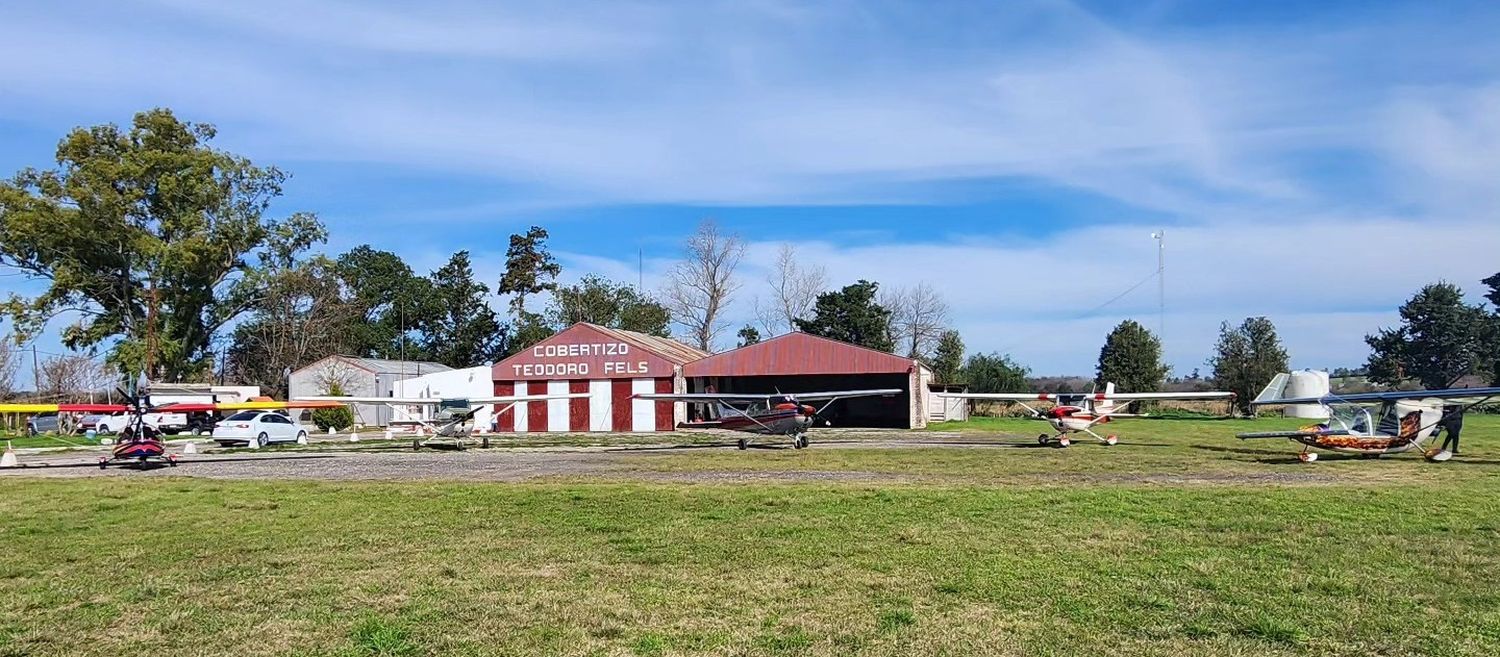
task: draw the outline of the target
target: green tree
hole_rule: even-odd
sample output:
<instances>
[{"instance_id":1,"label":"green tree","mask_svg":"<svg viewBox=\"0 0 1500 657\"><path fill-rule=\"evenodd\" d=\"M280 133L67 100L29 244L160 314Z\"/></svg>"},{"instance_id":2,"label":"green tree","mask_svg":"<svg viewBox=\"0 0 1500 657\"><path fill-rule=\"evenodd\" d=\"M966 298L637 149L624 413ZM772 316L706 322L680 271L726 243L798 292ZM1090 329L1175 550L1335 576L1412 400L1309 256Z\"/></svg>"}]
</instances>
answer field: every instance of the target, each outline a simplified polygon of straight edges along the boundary
<instances>
[{"instance_id":1,"label":"green tree","mask_svg":"<svg viewBox=\"0 0 1500 657\"><path fill-rule=\"evenodd\" d=\"M510 338L505 346L504 356L508 356L528 348L554 335L556 331L553 327L540 313L523 312L513 323L510 332Z\"/></svg>"},{"instance_id":2,"label":"green tree","mask_svg":"<svg viewBox=\"0 0 1500 657\"><path fill-rule=\"evenodd\" d=\"M737 334L739 341L737 347L741 348L759 343L761 339L760 331L753 326L748 324L740 329Z\"/></svg>"},{"instance_id":3,"label":"green tree","mask_svg":"<svg viewBox=\"0 0 1500 657\"><path fill-rule=\"evenodd\" d=\"M1466 304L1460 289L1454 285L1441 282L1425 286L1400 308L1401 325L1365 337L1372 350L1366 365L1370 381L1392 386L1415 379L1427 389L1449 388L1466 375L1492 374L1495 362L1497 318L1481 306Z\"/></svg>"},{"instance_id":4,"label":"green tree","mask_svg":"<svg viewBox=\"0 0 1500 657\"><path fill-rule=\"evenodd\" d=\"M427 357L449 366L459 368L491 363L503 353L505 336L496 314L489 306L489 288L474 279L468 251L458 251L452 255L448 263L431 274L432 298L436 306L435 310L420 323L423 350Z\"/></svg>"},{"instance_id":5,"label":"green tree","mask_svg":"<svg viewBox=\"0 0 1500 657\"><path fill-rule=\"evenodd\" d=\"M614 282L597 275L587 275L576 285L559 287L555 290L547 315L554 329L560 330L579 322L583 322L670 338L670 315L666 307L642 293L633 286Z\"/></svg>"},{"instance_id":6,"label":"green tree","mask_svg":"<svg viewBox=\"0 0 1500 657\"><path fill-rule=\"evenodd\" d=\"M797 329L804 332L888 352L894 351L894 346L889 332L890 311L877 303L878 283L862 280L836 291L827 292L818 296L811 319L795 319Z\"/></svg>"},{"instance_id":7,"label":"green tree","mask_svg":"<svg viewBox=\"0 0 1500 657\"><path fill-rule=\"evenodd\" d=\"M1169 367L1162 363L1161 343L1158 338L1138 322L1126 320L1114 328L1107 337L1101 350L1096 371L1096 385L1102 390L1107 383L1113 382L1121 391L1136 392L1147 392L1158 391L1169 372Z\"/></svg>"},{"instance_id":8,"label":"green tree","mask_svg":"<svg viewBox=\"0 0 1500 657\"><path fill-rule=\"evenodd\" d=\"M938 340L931 364L936 381L942 383L957 383L962 369L965 347L960 335L956 330L949 329L942 332Z\"/></svg>"},{"instance_id":9,"label":"green tree","mask_svg":"<svg viewBox=\"0 0 1500 657\"><path fill-rule=\"evenodd\" d=\"M4 306L23 333L34 334L59 313L74 311L82 318L62 332L63 343L70 349L93 349L109 343L109 361L126 372L147 369L154 380L180 380L201 377L213 364L211 345L216 334L257 302L274 276L291 267L299 255L326 236L314 215L298 213L279 220L266 217L269 204L281 194L285 174L273 167L257 167L245 158L209 146L216 133L212 125L179 121L167 108L137 113L128 131L110 124L72 130L57 146L55 170L24 169L0 185L0 262L47 281L47 290L32 299L12 294Z\"/></svg>"},{"instance_id":10,"label":"green tree","mask_svg":"<svg viewBox=\"0 0 1500 657\"><path fill-rule=\"evenodd\" d=\"M352 355L377 358L428 359L416 337L421 320L440 312L430 280L417 274L396 254L361 245L339 256L334 267L342 281L347 302L354 312L347 329L346 347Z\"/></svg>"},{"instance_id":11,"label":"green tree","mask_svg":"<svg viewBox=\"0 0 1500 657\"><path fill-rule=\"evenodd\" d=\"M1500 310L1500 272L1493 275L1482 280L1482 283L1486 285L1488 290L1484 297L1496 308Z\"/></svg>"},{"instance_id":12,"label":"green tree","mask_svg":"<svg viewBox=\"0 0 1500 657\"><path fill-rule=\"evenodd\" d=\"M341 431L354 425L354 418L352 410L346 405L341 405L337 407L316 409L311 414L311 421L322 431L327 431L331 428L335 431ZM345 393L342 385L337 382L331 382L324 394L328 396L343 396Z\"/></svg>"},{"instance_id":13,"label":"green tree","mask_svg":"<svg viewBox=\"0 0 1500 657\"><path fill-rule=\"evenodd\" d=\"M1223 321L1214 356L1207 361L1212 370L1211 378L1216 388L1236 393L1235 405L1242 414L1252 415L1250 403L1261 388L1279 373L1289 371L1288 356L1278 337L1273 323L1265 317L1247 318L1238 328Z\"/></svg>"},{"instance_id":14,"label":"green tree","mask_svg":"<svg viewBox=\"0 0 1500 657\"><path fill-rule=\"evenodd\" d=\"M989 354L977 354L970 356L962 370L962 374L971 392L986 393L1023 392L1030 389L1029 381L1030 369L1013 362L1009 356L993 352Z\"/></svg>"},{"instance_id":15,"label":"green tree","mask_svg":"<svg viewBox=\"0 0 1500 657\"><path fill-rule=\"evenodd\" d=\"M533 226L525 234L511 234L506 260L506 269L499 282L497 292L502 295L512 295L510 303L513 315L519 322L525 312L525 301L527 296L556 288L556 279L562 270L546 247L548 232L541 227Z\"/></svg>"}]
</instances>

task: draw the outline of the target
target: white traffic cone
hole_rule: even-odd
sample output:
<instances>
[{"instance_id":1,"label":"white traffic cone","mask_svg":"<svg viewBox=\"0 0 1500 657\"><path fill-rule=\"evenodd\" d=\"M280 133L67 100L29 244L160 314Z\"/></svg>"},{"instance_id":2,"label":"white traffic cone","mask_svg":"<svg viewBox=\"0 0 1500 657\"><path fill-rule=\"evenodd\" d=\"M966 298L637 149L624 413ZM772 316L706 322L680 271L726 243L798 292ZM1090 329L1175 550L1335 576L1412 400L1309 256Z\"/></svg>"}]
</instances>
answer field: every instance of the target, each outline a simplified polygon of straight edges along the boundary
<instances>
[{"instance_id":1,"label":"white traffic cone","mask_svg":"<svg viewBox=\"0 0 1500 657\"><path fill-rule=\"evenodd\" d=\"M357 431L351 428L349 435L349 442L354 443L359 441L359 437Z\"/></svg>"},{"instance_id":2,"label":"white traffic cone","mask_svg":"<svg viewBox=\"0 0 1500 657\"><path fill-rule=\"evenodd\" d=\"M10 468L19 466L18 460L14 450L11 446L10 441L8 441L3 456L0 456L0 467Z\"/></svg>"},{"instance_id":3,"label":"white traffic cone","mask_svg":"<svg viewBox=\"0 0 1500 657\"><path fill-rule=\"evenodd\" d=\"M181 454L197 454L198 450L194 441L189 441L184 445Z\"/></svg>"},{"instance_id":4,"label":"white traffic cone","mask_svg":"<svg viewBox=\"0 0 1500 657\"><path fill-rule=\"evenodd\" d=\"M387 428L384 432L383 436L385 440L393 440L393 432Z\"/></svg>"},{"instance_id":5,"label":"white traffic cone","mask_svg":"<svg viewBox=\"0 0 1500 657\"><path fill-rule=\"evenodd\" d=\"M329 426L327 429L327 434L331 436L336 435L336 431L333 426Z\"/></svg>"}]
</instances>

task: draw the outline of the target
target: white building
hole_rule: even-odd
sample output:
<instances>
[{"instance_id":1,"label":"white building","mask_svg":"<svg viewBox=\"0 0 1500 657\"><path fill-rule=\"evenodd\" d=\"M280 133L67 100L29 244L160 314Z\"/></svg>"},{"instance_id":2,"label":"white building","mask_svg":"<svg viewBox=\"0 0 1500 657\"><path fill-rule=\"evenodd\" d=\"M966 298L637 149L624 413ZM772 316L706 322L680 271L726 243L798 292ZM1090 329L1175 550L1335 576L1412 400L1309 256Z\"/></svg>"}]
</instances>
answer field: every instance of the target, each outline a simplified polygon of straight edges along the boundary
<instances>
[{"instance_id":1,"label":"white building","mask_svg":"<svg viewBox=\"0 0 1500 657\"><path fill-rule=\"evenodd\" d=\"M436 372L403 379L395 383L394 397L445 399L468 399L494 396L494 385L491 379L492 368L489 364L474 367ZM427 421L432 420L437 411L436 405L421 405L403 409L411 418L398 412L392 417L392 421L399 424L414 417ZM494 405L486 405L474 416L473 425L477 430L487 431L491 430Z\"/></svg>"},{"instance_id":2,"label":"white building","mask_svg":"<svg viewBox=\"0 0 1500 657\"><path fill-rule=\"evenodd\" d=\"M345 395L363 397L396 397L409 392L399 383L403 380L432 373L451 371L450 367L435 362L390 360L336 355L323 358L291 373L288 382L289 398L327 395L335 382ZM352 404L356 424L367 426L388 426L395 417L391 408L384 404Z\"/></svg>"}]
</instances>

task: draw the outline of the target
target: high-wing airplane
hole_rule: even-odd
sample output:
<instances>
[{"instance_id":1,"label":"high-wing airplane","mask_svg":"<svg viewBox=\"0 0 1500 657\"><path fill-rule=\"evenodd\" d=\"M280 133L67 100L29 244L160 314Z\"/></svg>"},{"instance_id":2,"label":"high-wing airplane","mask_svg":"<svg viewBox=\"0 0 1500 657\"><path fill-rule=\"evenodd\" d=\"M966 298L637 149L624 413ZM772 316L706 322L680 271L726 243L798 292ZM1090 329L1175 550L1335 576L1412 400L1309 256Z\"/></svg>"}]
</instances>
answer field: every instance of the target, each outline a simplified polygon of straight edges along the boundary
<instances>
[{"instance_id":1,"label":"high-wing airplane","mask_svg":"<svg viewBox=\"0 0 1500 657\"><path fill-rule=\"evenodd\" d=\"M717 404L720 419L685 423L683 428L720 428L757 434L784 436L791 439L794 448L801 449L809 446L807 431L818 417L839 399L881 396L891 396L902 393L902 389L873 389L863 390L799 393L644 393L633 395L638 399L662 402L700 402ZM741 437L738 441L738 449L748 449L749 439ZM824 402L819 408L801 402Z\"/></svg>"},{"instance_id":2,"label":"high-wing airplane","mask_svg":"<svg viewBox=\"0 0 1500 657\"><path fill-rule=\"evenodd\" d=\"M1054 444L1060 447L1067 447L1072 443L1067 434L1086 433L1095 438L1102 444L1112 446L1119 442L1116 434L1101 436L1092 427L1108 423L1117 418L1146 416L1125 412L1130 401L1152 401L1229 400L1235 396L1230 392L1115 393L1113 383L1109 383L1103 392L1075 393L934 393L939 397L976 400L1014 402L1026 409L1034 419L1043 419L1052 425L1055 433L1038 435L1038 442L1043 445ZM1033 407L1025 402L1044 402L1053 404L1050 408ZM1123 406L1116 406L1116 402L1125 402Z\"/></svg>"},{"instance_id":3,"label":"high-wing airplane","mask_svg":"<svg viewBox=\"0 0 1500 657\"><path fill-rule=\"evenodd\" d=\"M297 401L322 402L335 402L341 404L383 404L389 406L395 413L432 431L432 437L427 439L417 438L413 440L413 449L424 447L464 450L467 446L465 440L473 430L472 421L475 415L487 405L504 405L494 411L496 415L508 411L518 403L590 397L589 393L567 393L559 394L485 397L481 398L383 397L318 396L297 397ZM430 421L414 416L406 410L408 406L435 406L437 410L434 418ZM483 446L489 446L487 437Z\"/></svg>"},{"instance_id":4,"label":"high-wing airplane","mask_svg":"<svg viewBox=\"0 0 1500 657\"><path fill-rule=\"evenodd\" d=\"M130 391L122 390L121 394L127 401L123 404L0 404L0 412L35 413L90 413L123 414L126 424L118 433L110 455L99 457L98 464L101 470L113 463L132 463L144 466L153 463L163 463L170 466L177 466L178 454L168 454L159 429L145 419L147 415L160 412L184 413L253 410L283 410L293 408L309 408L332 407L337 405L323 402L292 402L263 400L227 403L208 403L176 402L160 405L151 405L148 396L136 396L133 384Z\"/></svg>"},{"instance_id":5,"label":"high-wing airplane","mask_svg":"<svg viewBox=\"0 0 1500 657\"><path fill-rule=\"evenodd\" d=\"M1426 460L1436 462L1449 461L1457 450L1464 412L1477 405L1500 401L1500 387L1379 392L1295 398L1283 397L1289 375L1278 374L1253 402L1251 406L1316 404L1327 408L1331 416L1327 421L1290 431L1253 432L1237 434L1240 439L1286 438L1304 446L1298 457L1303 462L1316 462L1318 454L1309 450L1313 448L1337 452L1373 456L1405 452L1420 448ZM1425 447L1440 431L1445 429L1449 435L1442 446L1430 449Z\"/></svg>"}]
</instances>

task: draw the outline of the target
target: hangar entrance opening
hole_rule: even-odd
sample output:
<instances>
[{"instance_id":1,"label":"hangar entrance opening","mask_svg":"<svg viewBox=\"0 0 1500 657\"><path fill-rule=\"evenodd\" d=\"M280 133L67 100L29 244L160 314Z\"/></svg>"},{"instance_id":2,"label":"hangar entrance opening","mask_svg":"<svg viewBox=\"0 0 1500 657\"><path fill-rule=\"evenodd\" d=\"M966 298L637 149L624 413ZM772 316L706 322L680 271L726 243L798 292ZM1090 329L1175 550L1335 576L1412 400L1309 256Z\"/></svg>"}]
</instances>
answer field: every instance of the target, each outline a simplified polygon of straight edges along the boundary
<instances>
[{"instance_id":1,"label":"hangar entrance opening","mask_svg":"<svg viewBox=\"0 0 1500 657\"><path fill-rule=\"evenodd\" d=\"M691 392L716 393L786 394L883 389L893 389L902 391L889 397L869 397L837 400L823 414L836 427L917 429L926 425L926 390L931 377L930 371L918 361L897 356L881 351L799 332L792 332L752 345L710 356L684 365L683 372ZM688 415L696 420L715 420L716 405L689 403Z\"/></svg>"},{"instance_id":2,"label":"hangar entrance opening","mask_svg":"<svg viewBox=\"0 0 1500 657\"><path fill-rule=\"evenodd\" d=\"M836 400L820 416L820 420L827 420L835 428L909 428L911 401L908 389L909 374L825 375L797 375L729 377L709 377L693 379L690 383L691 392L790 394L806 392L888 388L903 389L902 393L889 397L872 397ZM709 405L690 404L688 411L690 421L719 419L713 416L717 409ZM807 402L816 408L827 402Z\"/></svg>"}]
</instances>

